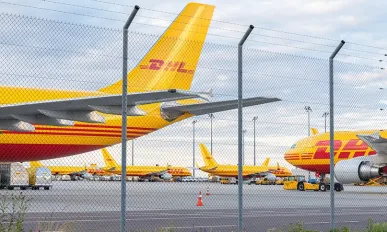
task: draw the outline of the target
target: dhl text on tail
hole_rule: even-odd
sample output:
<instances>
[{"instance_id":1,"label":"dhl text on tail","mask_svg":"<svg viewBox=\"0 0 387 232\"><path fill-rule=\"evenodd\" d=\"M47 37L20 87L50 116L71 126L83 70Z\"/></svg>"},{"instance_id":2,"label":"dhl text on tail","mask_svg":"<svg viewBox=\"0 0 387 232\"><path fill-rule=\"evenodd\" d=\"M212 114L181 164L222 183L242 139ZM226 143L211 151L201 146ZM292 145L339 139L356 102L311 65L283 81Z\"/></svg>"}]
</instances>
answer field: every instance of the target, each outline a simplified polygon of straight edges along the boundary
<instances>
[{"instance_id":1,"label":"dhl text on tail","mask_svg":"<svg viewBox=\"0 0 387 232\"><path fill-rule=\"evenodd\" d=\"M122 81L116 83L96 91L70 91L64 90L1 86L0 90L2 94L0 113L0 160L5 162L43 160L73 155L103 148L121 142L121 123ZM206 101L210 93L195 92L189 91L191 85L214 10L214 6L190 2L133 70L128 73L128 91L127 95L128 103L128 139L137 138L192 116L218 112L237 108L237 100L214 102ZM243 100L243 107L279 101L281 99L275 98L256 97Z\"/></svg>"}]
</instances>

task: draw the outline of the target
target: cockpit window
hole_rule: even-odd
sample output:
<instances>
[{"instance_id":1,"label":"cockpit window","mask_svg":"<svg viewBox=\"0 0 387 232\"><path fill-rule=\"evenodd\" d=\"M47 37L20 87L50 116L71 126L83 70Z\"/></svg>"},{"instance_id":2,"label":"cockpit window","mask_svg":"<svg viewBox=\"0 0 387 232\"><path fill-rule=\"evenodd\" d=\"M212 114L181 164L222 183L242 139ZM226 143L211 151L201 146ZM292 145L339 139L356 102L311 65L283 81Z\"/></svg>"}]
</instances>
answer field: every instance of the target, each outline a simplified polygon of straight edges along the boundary
<instances>
[{"instance_id":1,"label":"cockpit window","mask_svg":"<svg viewBox=\"0 0 387 232\"><path fill-rule=\"evenodd\" d=\"M291 146L291 150L292 149L296 148L296 144L294 144Z\"/></svg>"}]
</instances>

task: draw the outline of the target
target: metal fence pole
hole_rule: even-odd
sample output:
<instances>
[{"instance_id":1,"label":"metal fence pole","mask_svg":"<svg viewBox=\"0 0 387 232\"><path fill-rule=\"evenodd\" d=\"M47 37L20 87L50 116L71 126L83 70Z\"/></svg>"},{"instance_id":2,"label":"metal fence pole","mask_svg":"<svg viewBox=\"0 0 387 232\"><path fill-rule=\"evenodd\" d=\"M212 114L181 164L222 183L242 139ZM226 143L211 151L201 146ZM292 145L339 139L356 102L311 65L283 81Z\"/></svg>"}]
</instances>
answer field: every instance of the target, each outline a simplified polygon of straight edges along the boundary
<instances>
[{"instance_id":1,"label":"metal fence pole","mask_svg":"<svg viewBox=\"0 0 387 232\"><path fill-rule=\"evenodd\" d=\"M256 165L256 120L259 118L256 116L253 117L254 127L254 133L253 131L254 135L254 160L253 162L255 167Z\"/></svg>"},{"instance_id":2,"label":"metal fence pole","mask_svg":"<svg viewBox=\"0 0 387 232\"><path fill-rule=\"evenodd\" d=\"M331 226L332 232L335 228L335 221L334 188L334 109L333 88L333 60L340 50L345 43L344 39L340 43L329 58L329 91L330 97L329 95L330 103L330 157L330 196L331 218Z\"/></svg>"},{"instance_id":3,"label":"metal fence pole","mask_svg":"<svg viewBox=\"0 0 387 232\"><path fill-rule=\"evenodd\" d=\"M196 169L195 171L196 166L195 153L195 146L196 148L195 141L195 136L196 134L195 125L197 121L198 120L194 120L192 121L193 127L193 167L192 165L193 169L192 168L193 172L193 177L196 177L195 173Z\"/></svg>"},{"instance_id":4,"label":"metal fence pole","mask_svg":"<svg viewBox=\"0 0 387 232\"><path fill-rule=\"evenodd\" d=\"M253 25L250 25L248 29L238 44L238 232L243 232L243 200L242 196L243 192L243 187L242 164L242 132L243 128L242 121L242 109L243 105L242 100L242 87L243 89L242 82L242 47L244 43L254 27Z\"/></svg>"},{"instance_id":5,"label":"metal fence pole","mask_svg":"<svg viewBox=\"0 0 387 232\"><path fill-rule=\"evenodd\" d=\"M131 159L132 157L132 162L131 163L133 167L134 165L134 139L132 139L132 155Z\"/></svg>"},{"instance_id":6,"label":"metal fence pole","mask_svg":"<svg viewBox=\"0 0 387 232\"><path fill-rule=\"evenodd\" d=\"M126 232L126 161L127 149L126 145L127 139L127 77L128 71L127 73L128 41L128 29L138 11L140 7L136 5L133 10L131 14L125 24L123 28L123 68L122 73L123 77L122 86L122 143L121 180L121 232Z\"/></svg>"}]
</instances>

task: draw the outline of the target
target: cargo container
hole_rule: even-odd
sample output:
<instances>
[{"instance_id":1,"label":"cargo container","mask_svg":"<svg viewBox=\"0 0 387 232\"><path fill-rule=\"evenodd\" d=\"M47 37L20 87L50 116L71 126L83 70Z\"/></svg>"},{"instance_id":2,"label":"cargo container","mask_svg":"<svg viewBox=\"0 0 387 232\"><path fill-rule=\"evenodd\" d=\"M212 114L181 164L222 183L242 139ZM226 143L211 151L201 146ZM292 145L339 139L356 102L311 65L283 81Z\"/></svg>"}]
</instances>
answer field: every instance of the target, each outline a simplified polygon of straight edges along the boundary
<instances>
[{"instance_id":1,"label":"cargo container","mask_svg":"<svg viewBox=\"0 0 387 232\"><path fill-rule=\"evenodd\" d=\"M16 187L18 187L22 190L26 190L29 185L29 179L27 171L23 164L19 163L0 163L0 189L2 189L6 188L10 190L12 190Z\"/></svg>"},{"instance_id":2,"label":"cargo container","mask_svg":"<svg viewBox=\"0 0 387 232\"><path fill-rule=\"evenodd\" d=\"M50 170L46 167L31 167L27 169L27 170L29 177L29 185L32 189L33 190L39 190L40 188L44 188L45 190L49 190L52 186L52 174Z\"/></svg>"}]
</instances>

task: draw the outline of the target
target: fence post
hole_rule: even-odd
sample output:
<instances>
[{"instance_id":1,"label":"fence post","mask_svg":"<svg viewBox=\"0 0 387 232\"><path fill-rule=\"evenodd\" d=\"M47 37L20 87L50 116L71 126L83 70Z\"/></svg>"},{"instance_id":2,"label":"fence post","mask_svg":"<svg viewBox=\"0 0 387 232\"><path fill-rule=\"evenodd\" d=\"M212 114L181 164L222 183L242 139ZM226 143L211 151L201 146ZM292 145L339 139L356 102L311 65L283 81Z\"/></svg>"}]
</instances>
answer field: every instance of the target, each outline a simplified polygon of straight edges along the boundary
<instances>
[{"instance_id":1,"label":"fence post","mask_svg":"<svg viewBox=\"0 0 387 232\"><path fill-rule=\"evenodd\" d=\"M333 60L340 50L345 43L344 39L340 43L329 58L329 91L330 97L329 95L330 103L330 196L331 218L331 226L332 232L335 228L335 219L334 190L334 136L334 108L333 87Z\"/></svg>"},{"instance_id":2,"label":"fence post","mask_svg":"<svg viewBox=\"0 0 387 232\"><path fill-rule=\"evenodd\" d=\"M126 160L127 148L126 144L127 140L127 79L128 71L127 73L128 41L128 29L138 11L140 7L136 5L133 10L131 14L125 24L123 28L123 62L122 79L123 77L122 86L122 145L121 176L121 232L126 232Z\"/></svg>"},{"instance_id":3,"label":"fence post","mask_svg":"<svg viewBox=\"0 0 387 232\"><path fill-rule=\"evenodd\" d=\"M238 232L243 232L243 200L242 196L243 192L243 187L242 164L242 132L243 128L242 121L242 109L243 105L242 98L243 93L242 78L242 47L247 38L250 34L254 27L253 25L250 25L248 29L238 44Z\"/></svg>"}]
</instances>

